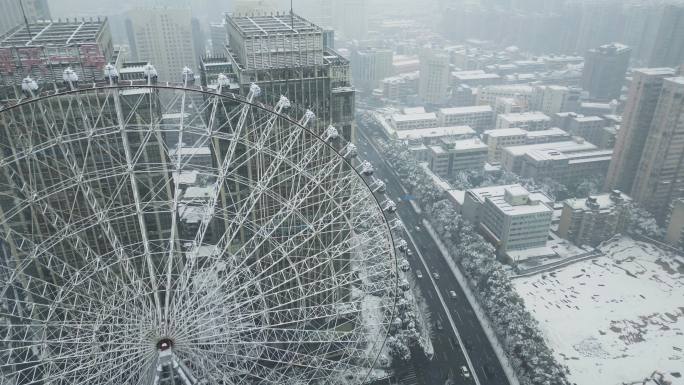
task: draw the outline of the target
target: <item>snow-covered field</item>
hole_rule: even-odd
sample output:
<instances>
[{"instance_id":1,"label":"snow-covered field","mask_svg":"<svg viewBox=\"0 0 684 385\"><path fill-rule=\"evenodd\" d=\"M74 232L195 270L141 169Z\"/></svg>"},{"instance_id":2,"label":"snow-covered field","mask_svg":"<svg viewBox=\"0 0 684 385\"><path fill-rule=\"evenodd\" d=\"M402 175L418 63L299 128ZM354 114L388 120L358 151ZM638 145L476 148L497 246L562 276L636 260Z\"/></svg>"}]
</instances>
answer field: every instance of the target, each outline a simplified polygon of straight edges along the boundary
<instances>
[{"instance_id":1,"label":"snow-covered field","mask_svg":"<svg viewBox=\"0 0 684 385\"><path fill-rule=\"evenodd\" d=\"M638 242L628 238L622 238L601 246L604 256L576 263L556 271L515 280L514 284L531 312L535 315L559 361L571 368L570 380L578 385L618 385L647 377L655 370L666 372L678 371L684 373L684 266L676 261L674 256L646 243Z\"/></svg>"}]
</instances>

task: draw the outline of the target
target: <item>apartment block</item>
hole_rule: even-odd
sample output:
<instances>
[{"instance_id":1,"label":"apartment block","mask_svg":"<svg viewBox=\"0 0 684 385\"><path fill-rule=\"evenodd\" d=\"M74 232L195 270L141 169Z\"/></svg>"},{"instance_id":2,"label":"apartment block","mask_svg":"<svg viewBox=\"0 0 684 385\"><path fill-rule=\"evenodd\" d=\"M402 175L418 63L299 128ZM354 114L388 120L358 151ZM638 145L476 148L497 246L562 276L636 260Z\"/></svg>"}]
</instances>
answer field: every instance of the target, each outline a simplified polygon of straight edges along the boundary
<instances>
[{"instance_id":1,"label":"apartment block","mask_svg":"<svg viewBox=\"0 0 684 385\"><path fill-rule=\"evenodd\" d=\"M615 190L609 193L591 196L587 198L575 198L564 201L558 229L558 233L561 237L569 240L579 246L588 245L594 247L623 231L628 224L629 216L629 205L632 199L618 190Z\"/></svg>"},{"instance_id":2,"label":"apartment block","mask_svg":"<svg viewBox=\"0 0 684 385\"><path fill-rule=\"evenodd\" d=\"M443 138L438 145L428 146L428 164L431 171L440 176L445 177L452 176L461 171L474 170L482 170L486 162L488 147L480 140L476 138L466 139L459 139Z\"/></svg>"},{"instance_id":3,"label":"apartment block","mask_svg":"<svg viewBox=\"0 0 684 385\"><path fill-rule=\"evenodd\" d=\"M550 127L551 122L551 118L543 113L541 112L536 111L532 112L517 113L503 114L497 115L496 125L496 129L515 128L521 128L529 131L544 130Z\"/></svg>"}]
</instances>

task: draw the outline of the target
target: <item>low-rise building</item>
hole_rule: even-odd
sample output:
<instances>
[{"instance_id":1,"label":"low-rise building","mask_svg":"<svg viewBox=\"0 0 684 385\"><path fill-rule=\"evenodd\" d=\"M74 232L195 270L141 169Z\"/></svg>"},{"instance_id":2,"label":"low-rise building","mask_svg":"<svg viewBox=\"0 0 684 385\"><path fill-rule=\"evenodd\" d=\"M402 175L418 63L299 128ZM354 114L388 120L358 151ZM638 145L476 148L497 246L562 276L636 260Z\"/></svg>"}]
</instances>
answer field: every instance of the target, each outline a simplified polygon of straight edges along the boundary
<instances>
[{"instance_id":1,"label":"low-rise building","mask_svg":"<svg viewBox=\"0 0 684 385\"><path fill-rule=\"evenodd\" d=\"M477 170L482 170L487 160L487 146L482 141L477 138L465 139L460 139L442 138L439 144L428 146L428 164L431 171L442 177L454 176L458 171Z\"/></svg>"},{"instance_id":2,"label":"low-rise building","mask_svg":"<svg viewBox=\"0 0 684 385\"><path fill-rule=\"evenodd\" d=\"M549 115L560 112L575 111L579 108L579 102L581 90L576 88L572 88L565 86L549 85L547 86L536 86L533 94L532 101L532 107L544 113Z\"/></svg>"},{"instance_id":3,"label":"low-rise building","mask_svg":"<svg viewBox=\"0 0 684 385\"><path fill-rule=\"evenodd\" d=\"M441 126L456 126L467 125L479 132L492 128L494 119L494 115L492 107L488 105L480 105L476 106L472 106L445 108L438 109L437 115Z\"/></svg>"},{"instance_id":4,"label":"low-rise building","mask_svg":"<svg viewBox=\"0 0 684 385\"><path fill-rule=\"evenodd\" d=\"M482 70L472 70L468 71L457 71L451 72L452 83L454 86L465 85L473 87L499 84L502 82L502 78L498 75L494 73L487 73Z\"/></svg>"},{"instance_id":5,"label":"low-rise building","mask_svg":"<svg viewBox=\"0 0 684 385\"><path fill-rule=\"evenodd\" d=\"M436 114L432 112L409 112L411 113L395 114L391 115L389 121L393 128L397 130L415 129L437 127L438 125L438 120Z\"/></svg>"},{"instance_id":6,"label":"low-rise building","mask_svg":"<svg viewBox=\"0 0 684 385\"><path fill-rule=\"evenodd\" d=\"M548 237L552 218L552 200L542 193L529 192L523 186L516 185L495 186L466 190L461 209L462 216L474 223L496 247L500 251L519 250L545 246Z\"/></svg>"},{"instance_id":7,"label":"low-rise building","mask_svg":"<svg viewBox=\"0 0 684 385\"><path fill-rule=\"evenodd\" d=\"M499 129L485 131L482 136L482 140L488 145L488 159L489 163L499 163L501 160L501 151L506 147L534 144L566 141L570 139L570 135L562 129L555 127L549 129L538 131L527 131L519 128Z\"/></svg>"},{"instance_id":8,"label":"low-rise building","mask_svg":"<svg viewBox=\"0 0 684 385\"><path fill-rule=\"evenodd\" d=\"M496 125L496 129L513 128L521 128L529 131L544 130L550 127L551 121L550 117L541 112L534 111L532 112L501 114L497 116Z\"/></svg>"},{"instance_id":9,"label":"low-rise building","mask_svg":"<svg viewBox=\"0 0 684 385\"><path fill-rule=\"evenodd\" d=\"M508 84L506 85L496 85L481 87L478 91L478 104L488 104L493 106L497 97L517 98L527 109L530 104L532 96L535 88L526 84Z\"/></svg>"},{"instance_id":10,"label":"low-rise building","mask_svg":"<svg viewBox=\"0 0 684 385\"><path fill-rule=\"evenodd\" d=\"M606 175L612 155L613 150L602 150L575 152L566 153L553 149L540 149L526 152L521 161L520 176L537 180L552 179L566 185L573 185L580 182L587 177Z\"/></svg>"},{"instance_id":11,"label":"low-rise building","mask_svg":"<svg viewBox=\"0 0 684 385\"><path fill-rule=\"evenodd\" d=\"M591 196L583 199L575 198L564 201L557 234L579 246L588 245L594 247L623 231L628 222L629 215L628 206L632 200L626 195L617 190L610 193Z\"/></svg>"},{"instance_id":12,"label":"low-rise building","mask_svg":"<svg viewBox=\"0 0 684 385\"><path fill-rule=\"evenodd\" d=\"M381 82L381 86L383 93L383 97L392 100L402 100L410 96L418 94L419 75L419 71L413 71L415 72L405 73L383 79Z\"/></svg>"},{"instance_id":13,"label":"low-rise building","mask_svg":"<svg viewBox=\"0 0 684 385\"><path fill-rule=\"evenodd\" d=\"M509 172L520 174L522 167L522 158L529 152L537 150L552 150L567 153L576 153L588 151L594 151L598 149L596 146L579 138L574 139L576 140L548 143L544 143L516 146L505 147L501 153L501 164L503 169Z\"/></svg>"}]
</instances>

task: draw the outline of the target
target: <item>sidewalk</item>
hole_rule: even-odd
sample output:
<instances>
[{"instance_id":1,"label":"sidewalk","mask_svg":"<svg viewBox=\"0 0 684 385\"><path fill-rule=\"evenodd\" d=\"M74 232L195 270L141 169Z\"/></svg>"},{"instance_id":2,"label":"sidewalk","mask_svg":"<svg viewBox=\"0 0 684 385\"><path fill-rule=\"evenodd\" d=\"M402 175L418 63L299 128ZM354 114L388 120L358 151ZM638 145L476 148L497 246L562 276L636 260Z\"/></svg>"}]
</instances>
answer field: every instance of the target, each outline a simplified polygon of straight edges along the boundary
<instances>
[{"instance_id":1,"label":"sidewalk","mask_svg":"<svg viewBox=\"0 0 684 385\"><path fill-rule=\"evenodd\" d=\"M475 296L472 292L466 277L462 273L457 265L450 256L445 246L428 221L423 218L422 223L439 248L456 279L462 288L478 319L497 357L501 363L504 371L511 385L520 385L516 375L505 352L500 344L498 339L493 329L490 324L489 320Z\"/></svg>"}]
</instances>

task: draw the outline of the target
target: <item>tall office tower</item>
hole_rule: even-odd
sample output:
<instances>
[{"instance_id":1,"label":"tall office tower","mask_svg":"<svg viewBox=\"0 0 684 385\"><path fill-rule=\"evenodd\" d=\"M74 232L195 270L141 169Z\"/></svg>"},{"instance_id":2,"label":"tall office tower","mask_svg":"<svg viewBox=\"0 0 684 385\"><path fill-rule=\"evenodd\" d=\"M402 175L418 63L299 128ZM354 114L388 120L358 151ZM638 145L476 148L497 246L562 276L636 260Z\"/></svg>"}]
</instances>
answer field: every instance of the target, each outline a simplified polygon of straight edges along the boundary
<instances>
[{"instance_id":1,"label":"tall office tower","mask_svg":"<svg viewBox=\"0 0 684 385\"><path fill-rule=\"evenodd\" d=\"M650 69L638 69L633 71L632 82L630 87L620 130L618 132L613 154L605 184L607 190L617 189L632 196L632 188L638 167L641 161L647 139L650 135L651 124L654 119L656 109L662 88L664 79L674 76L674 70L669 68L654 68Z\"/></svg>"},{"instance_id":2,"label":"tall office tower","mask_svg":"<svg viewBox=\"0 0 684 385\"><path fill-rule=\"evenodd\" d=\"M179 81L181 72L185 66L194 67L197 61L193 44L193 38L190 8L152 7L154 8L138 8L129 12L128 16L131 21L132 34L128 37L131 46L135 46L136 60L143 61L149 61L155 65L161 81Z\"/></svg>"},{"instance_id":3,"label":"tall office tower","mask_svg":"<svg viewBox=\"0 0 684 385\"><path fill-rule=\"evenodd\" d=\"M448 88L450 80L450 58L446 53L431 49L426 48L421 52L420 57L419 97L426 103L435 104L442 104L448 99Z\"/></svg>"},{"instance_id":4,"label":"tall office tower","mask_svg":"<svg viewBox=\"0 0 684 385\"><path fill-rule=\"evenodd\" d=\"M581 8L581 15L576 33L576 41L575 50L578 52L584 52L591 48L606 44L620 39L624 20L622 13L623 4L623 0L609 0L597 2L591 1L582 2L578 2Z\"/></svg>"},{"instance_id":5,"label":"tall office tower","mask_svg":"<svg viewBox=\"0 0 684 385\"><path fill-rule=\"evenodd\" d=\"M209 27L209 31L211 43L211 51L212 55L225 55L225 47L227 43L226 29L225 18L222 22L218 23L210 23Z\"/></svg>"},{"instance_id":6,"label":"tall office tower","mask_svg":"<svg viewBox=\"0 0 684 385\"><path fill-rule=\"evenodd\" d=\"M662 223L666 219L670 205L674 199L684 197L684 76L664 78L660 95L634 180L631 192L633 199L653 214Z\"/></svg>"},{"instance_id":7,"label":"tall office tower","mask_svg":"<svg viewBox=\"0 0 684 385\"><path fill-rule=\"evenodd\" d=\"M199 59L206 54L206 39L205 34L200 23L198 19L193 17L191 20L192 38L193 39L194 57L195 60L192 67L195 68L195 65L199 64ZM190 66L190 63L187 64Z\"/></svg>"},{"instance_id":8,"label":"tall office tower","mask_svg":"<svg viewBox=\"0 0 684 385\"><path fill-rule=\"evenodd\" d=\"M335 126L346 139L353 139L354 104L355 92L351 85L351 74L349 61L330 49L323 48L323 29L298 15L286 13L263 16L228 16L226 20L229 45L229 53L240 88L240 93L245 95L249 92L250 84L255 83L261 87L263 95L261 99L274 106L281 94L288 97L293 104L310 109L316 114L316 125L324 128L331 124Z\"/></svg>"},{"instance_id":9,"label":"tall office tower","mask_svg":"<svg viewBox=\"0 0 684 385\"><path fill-rule=\"evenodd\" d=\"M51 21L30 23L28 27L22 23L0 38L0 99L12 98L21 92L20 86L23 78L30 76L40 84L62 81L64 69L68 67L75 71L80 80L91 82L104 79L103 68L112 57L114 52L108 19L93 19L91 20L77 20Z\"/></svg>"},{"instance_id":10,"label":"tall office tower","mask_svg":"<svg viewBox=\"0 0 684 385\"><path fill-rule=\"evenodd\" d=\"M48 20L51 18L47 2L47 0L25 0L21 1L17 0L0 0L0 34L3 34L13 28L20 24L24 24L25 20L22 11L22 6L27 19L30 22L34 22L38 20Z\"/></svg>"},{"instance_id":11,"label":"tall office tower","mask_svg":"<svg viewBox=\"0 0 684 385\"><path fill-rule=\"evenodd\" d=\"M368 18L366 6L367 0L334 0L333 5L332 20L333 26L345 39L364 39L368 31Z\"/></svg>"},{"instance_id":12,"label":"tall office tower","mask_svg":"<svg viewBox=\"0 0 684 385\"><path fill-rule=\"evenodd\" d=\"M651 65L649 61L651 57L654 46L657 46L656 37L659 28L663 10L663 6L658 4L646 4L632 3L625 5L625 18L622 41L629 46L633 48L632 60L640 66L646 66L657 67L661 65Z\"/></svg>"},{"instance_id":13,"label":"tall office tower","mask_svg":"<svg viewBox=\"0 0 684 385\"><path fill-rule=\"evenodd\" d=\"M392 75L393 69L393 65L392 61L393 55L393 51L389 49L361 49L352 51L351 62L352 74L354 85L365 92L370 92L379 86L381 80Z\"/></svg>"},{"instance_id":14,"label":"tall office tower","mask_svg":"<svg viewBox=\"0 0 684 385\"><path fill-rule=\"evenodd\" d=\"M583 69L581 85L584 90L589 92L592 97L600 99L618 99L620 95L625 76L629 63L631 52L631 48L619 43L611 43L588 51L585 57L584 69Z\"/></svg>"},{"instance_id":15,"label":"tall office tower","mask_svg":"<svg viewBox=\"0 0 684 385\"><path fill-rule=\"evenodd\" d=\"M649 62L649 66L654 67L666 66L671 67L676 67L684 62L684 5L680 4L676 5L669 5L665 6L658 24L658 30L655 39L652 43L652 49Z\"/></svg>"}]
</instances>

